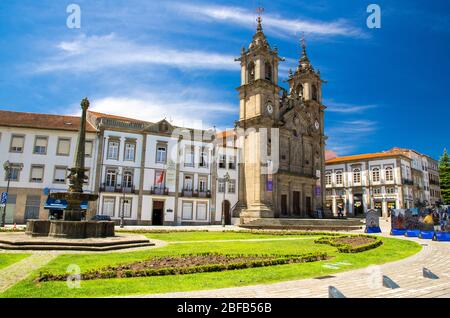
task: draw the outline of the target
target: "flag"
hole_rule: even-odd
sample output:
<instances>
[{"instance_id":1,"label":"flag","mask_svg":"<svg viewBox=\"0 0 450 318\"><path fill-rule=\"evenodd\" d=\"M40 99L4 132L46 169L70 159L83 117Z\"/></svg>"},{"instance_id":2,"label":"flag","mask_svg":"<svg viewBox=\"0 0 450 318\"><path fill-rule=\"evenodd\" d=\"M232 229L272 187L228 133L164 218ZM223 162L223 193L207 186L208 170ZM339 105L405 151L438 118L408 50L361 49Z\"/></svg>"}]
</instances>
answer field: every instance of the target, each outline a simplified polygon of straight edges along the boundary
<instances>
[{"instance_id":1,"label":"flag","mask_svg":"<svg viewBox=\"0 0 450 318\"><path fill-rule=\"evenodd\" d=\"M163 184L164 176L164 171L161 171L160 174L159 179L158 177L157 184L159 185Z\"/></svg>"}]
</instances>

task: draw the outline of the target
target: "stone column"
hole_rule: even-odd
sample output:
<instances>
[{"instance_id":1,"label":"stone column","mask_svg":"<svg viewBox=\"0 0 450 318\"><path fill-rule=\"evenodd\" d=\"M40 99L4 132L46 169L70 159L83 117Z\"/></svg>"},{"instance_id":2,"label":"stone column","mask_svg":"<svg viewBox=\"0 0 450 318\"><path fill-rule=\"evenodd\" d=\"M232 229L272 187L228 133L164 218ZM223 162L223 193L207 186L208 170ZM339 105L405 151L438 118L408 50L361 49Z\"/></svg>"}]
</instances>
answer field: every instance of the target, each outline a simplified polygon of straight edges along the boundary
<instances>
[{"instance_id":1,"label":"stone column","mask_svg":"<svg viewBox=\"0 0 450 318\"><path fill-rule=\"evenodd\" d=\"M337 216L337 204L336 195L333 195L332 200L332 212L334 216Z\"/></svg>"},{"instance_id":2,"label":"stone column","mask_svg":"<svg viewBox=\"0 0 450 318\"><path fill-rule=\"evenodd\" d=\"M387 201L385 197L383 197L382 206L382 216L383 218L387 218L388 216L388 208Z\"/></svg>"}]
</instances>

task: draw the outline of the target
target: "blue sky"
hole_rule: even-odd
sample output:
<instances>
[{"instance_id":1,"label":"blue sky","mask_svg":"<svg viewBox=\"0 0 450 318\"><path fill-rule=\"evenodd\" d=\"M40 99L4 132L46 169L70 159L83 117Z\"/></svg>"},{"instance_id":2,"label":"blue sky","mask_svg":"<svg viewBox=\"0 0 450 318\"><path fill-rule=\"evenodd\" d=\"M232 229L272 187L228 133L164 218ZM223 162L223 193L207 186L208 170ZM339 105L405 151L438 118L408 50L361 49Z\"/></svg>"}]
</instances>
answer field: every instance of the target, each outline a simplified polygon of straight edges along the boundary
<instances>
[{"instance_id":1,"label":"blue sky","mask_svg":"<svg viewBox=\"0 0 450 318\"><path fill-rule=\"evenodd\" d=\"M239 65L233 59L239 56L241 47L249 45L256 26L256 7L264 5L263 27L271 46L276 45L286 61L280 67L280 78L285 80L289 67L295 68L300 53L299 40L304 31L311 61L328 82L324 87L324 104L329 107L326 114L326 132L329 137L328 147L340 155L387 150L395 146L412 148L437 158L445 147L449 147L450 133L450 1L419 1L405 0L373 1L382 7L382 29L367 29L367 6L373 2L356 0L280 1L243 0L239 1L142 1L130 0L64 1L0 0L0 109L51 113L77 114L80 100L85 96L91 98L93 110L155 121L165 117L178 125L231 128L238 115L238 99L236 89L240 80ZM66 8L71 2L81 6L81 29L71 29L66 27Z\"/></svg>"}]
</instances>

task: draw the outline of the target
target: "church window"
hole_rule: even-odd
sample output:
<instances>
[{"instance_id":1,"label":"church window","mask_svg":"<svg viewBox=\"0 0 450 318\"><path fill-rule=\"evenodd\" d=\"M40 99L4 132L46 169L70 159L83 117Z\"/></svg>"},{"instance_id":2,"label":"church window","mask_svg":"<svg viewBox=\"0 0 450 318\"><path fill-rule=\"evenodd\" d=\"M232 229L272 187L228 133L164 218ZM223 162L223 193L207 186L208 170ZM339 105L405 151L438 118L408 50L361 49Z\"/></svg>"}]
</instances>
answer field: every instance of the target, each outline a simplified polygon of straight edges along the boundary
<instances>
[{"instance_id":1,"label":"church window","mask_svg":"<svg viewBox=\"0 0 450 318\"><path fill-rule=\"evenodd\" d=\"M271 81L272 81L272 65L268 62L266 62L265 65L265 79Z\"/></svg>"},{"instance_id":2,"label":"church window","mask_svg":"<svg viewBox=\"0 0 450 318\"><path fill-rule=\"evenodd\" d=\"M301 84L299 84L296 89L297 90L295 90L298 96L303 96L303 85Z\"/></svg>"},{"instance_id":3,"label":"church window","mask_svg":"<svg viewBox=\"0 0 450 318\"><path fill-rule=\"evenodd\" d=\"M317 87L316 85L312 85L312 99L316 101L318 101L318 92Z\"/></svg>"},{"instance_id":4,"label":"church window","mask_svg":"<svg viewBox=\"0 0 450 318\"><path fill-rule=\"evenodd\" d=\"M248 83L252 83L255 79L255 66L253 62L250 62L248 65Z\"/></svg>"}]
</instances>

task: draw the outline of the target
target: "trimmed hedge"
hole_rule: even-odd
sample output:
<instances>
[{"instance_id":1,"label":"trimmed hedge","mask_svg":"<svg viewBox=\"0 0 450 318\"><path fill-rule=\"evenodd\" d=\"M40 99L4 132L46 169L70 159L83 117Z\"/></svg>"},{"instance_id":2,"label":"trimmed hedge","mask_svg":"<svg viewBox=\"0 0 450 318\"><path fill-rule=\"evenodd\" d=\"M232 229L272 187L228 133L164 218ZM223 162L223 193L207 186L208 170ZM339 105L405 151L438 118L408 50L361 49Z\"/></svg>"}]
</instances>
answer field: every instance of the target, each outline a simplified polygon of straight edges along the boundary
<instances>
[{"instance_id":1,"label":"trimmed hedge","mask_svg":"<svg viewBox=\"0 0 450 318\"><path fill-rule=\"evenodd\" d=\"M140 270L128 270L116 271L120 265L114 267L110 266L96 270L91 270L81 274L81 279L86 280L120 278L157 276L176 275L192 274L196 273L213 272L272 266L299 263L314 262L328 259L328 254L323 252L318 252L299 255L256 254L223 254L213 253L185 254L176 257L191 256L201 256L220 255L232 257L270 257L273 259L261 260L255 260L247 262L242 262L226 264L211 264L180 268L138 269ZM34 282L59 281L68 280L69 274L63 274L55 275L48 272L41 272Z\"/></svg>"},{"instance_id":2,"label":"trimmed hedge","mask_svg":"<svg viewBox=\"0 0 450 318\"><path fill-rule=\"evenodd\" d=\"M136 230L116 230L116 232L121 233L127 233L150 234L157 234L180 233L186 233L207 232L230 233L242 233L260 235L286 236L340 236L343 234L331 232L298 231L300 230L280 230L276 231L272 230L228 230L216 231L188 229L183 229L179 230L175 229L138 229Z\"/></svg>"},{"instance_id":3,"label":"trimmed hedge","mask_svg":"<svg viewBox=\"0 0 450 318\"><path fill-rule=\"evenodd\" d=\"M320 244L325 244L330 245L337 248L339 252L344 253L358 253L370 250L378 247L383 244L381 237L376 237L365 235L340 235L342 236L332 238L328 237L322 237L315 240L315 243ZM349 244L345 244L341 243L335 241L336 238L344 238L347 237L367 237L375 240L370 243L364 245L353 247Z\"/></svg>"}]
</instances>

